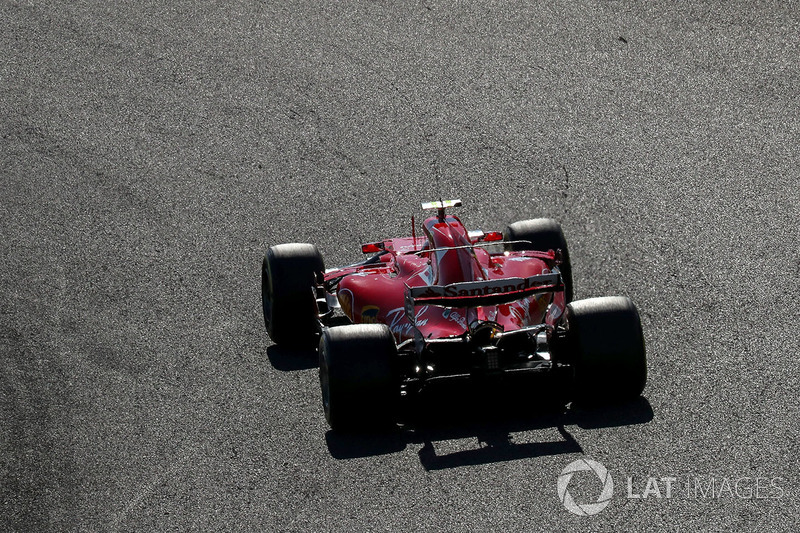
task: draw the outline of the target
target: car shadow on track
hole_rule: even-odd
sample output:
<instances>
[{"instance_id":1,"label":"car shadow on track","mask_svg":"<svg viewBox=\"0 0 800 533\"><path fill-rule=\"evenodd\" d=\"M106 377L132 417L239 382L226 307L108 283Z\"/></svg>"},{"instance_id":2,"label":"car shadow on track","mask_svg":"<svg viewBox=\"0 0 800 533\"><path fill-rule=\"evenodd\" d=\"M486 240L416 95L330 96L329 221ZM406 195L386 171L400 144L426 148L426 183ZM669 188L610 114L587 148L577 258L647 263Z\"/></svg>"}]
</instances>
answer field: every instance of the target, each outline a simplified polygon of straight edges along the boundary
<instances>
[{"instance_id":1,"label":"car shadow on track","mask_svg":"<svg viewBox=\"0 0 800 533\"><path fill-rule=\"evenodd\" d=\"M329 451L334 458L341 459L381 455L398 452L413 444L422 445L418 452L420 462L426 470L437 470L571 453L583 453L583 448L566 427L575 426L588 430L647 423L653 419L653 411L647 399L642 397L633 402L623 404L588 407L573 403L568 406L548 405L544 398L502 393L491 396L471 396L434 395L425 398L406 412L404 423L395 431L379 434L347 435L330 431L325 435ZM555 429L561 438L542 442L514 442L520 432ZM445 452L441 450L455 447L447 441L461 441L474 438L478 446L464 449L464 442L457 442L455 451ZM522 436L523 441L530 436Z\"/></svg>"},{"instance_id":2,"label":"car shadow on track","mask_svg":"<svg viewBox=\"0 0 800 533\"><path fill-rule=\"evenodd\" d=\"M289 372L314 368L319 367L319 360L317 351L315 347L301 348L289 348L273 344L267 348L267 356L272 366L277 370L285 372ZM351 323L346 317L340 316L327 319L326 324L328 327L350 324Z\"/></svg>"},{"instance_id":3,"label":"car shadow on track","mask_svg":"<svg viewBox=\"0 0 800 533\"><path fill-rule=\"evenodd\" d=\"M319 366L319 360L317 352L311 349L291 349L272 345L267 348L266 352L271 365L277 370L287 372L312 369Z\"/></svg>"}]
</instances>

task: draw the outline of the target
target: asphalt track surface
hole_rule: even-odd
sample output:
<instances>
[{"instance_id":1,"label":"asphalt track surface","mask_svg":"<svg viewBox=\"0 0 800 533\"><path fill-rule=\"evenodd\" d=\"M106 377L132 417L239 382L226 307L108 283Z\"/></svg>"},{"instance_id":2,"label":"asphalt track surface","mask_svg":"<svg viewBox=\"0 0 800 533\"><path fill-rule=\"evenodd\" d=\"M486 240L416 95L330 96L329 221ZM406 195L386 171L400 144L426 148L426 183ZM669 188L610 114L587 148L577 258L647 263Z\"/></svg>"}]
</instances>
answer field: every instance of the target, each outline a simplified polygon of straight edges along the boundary
<instances>
[{"instance_id":1,"label":"asphalt track surface","mask_svg":"<svg viewBox=\"0 0 800 533\"><path fill-rule=\"evenodd\" d=\"M800 520L798 317L800 186L800 6L795 2L626 2L560 1L513 3L271 2L62 2L3 0L0 5L0 226L1 529L5 531L420 530L794 530ZM359 242L406 234L421 200L461 197L461 216L471 228L499 229L516 220L544 216L560 219L570 244L577 296L630 295L641 311L649 358L649 380L642 401L623 407L542 412L535 400L507 411L510 399L471 390L442 394L427 416L388 437L344 437L328 432L322 413L314 354L291 354L273 346L264 332L259 302L259 263L268 244L297 241L318 243L330 267L357 260ZM602 513L581 517L566 511L555 486L568 463L583 458L602 462L614 480L614 495ZM568 486L576 503L596 502L602 484L588 472L578 472Z\"/></svg>"}]
</instances>

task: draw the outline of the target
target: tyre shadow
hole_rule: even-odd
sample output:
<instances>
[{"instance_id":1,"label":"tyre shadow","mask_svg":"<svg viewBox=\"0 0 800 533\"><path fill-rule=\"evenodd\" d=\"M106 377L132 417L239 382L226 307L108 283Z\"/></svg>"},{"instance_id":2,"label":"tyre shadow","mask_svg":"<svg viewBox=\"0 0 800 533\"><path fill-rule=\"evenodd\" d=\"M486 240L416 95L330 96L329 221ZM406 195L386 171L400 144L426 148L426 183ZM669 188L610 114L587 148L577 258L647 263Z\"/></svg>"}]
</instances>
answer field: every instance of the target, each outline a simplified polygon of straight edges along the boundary
<instances>
[{"instance_id":1,"label":"tyre shadow","mask_svg":"<svg viewBox=\"0 0 800 533\"><path fill-rule=\"evenodd\" d=\"M396 453L413 444L423 445L418 452L420 463L428 471L503 462L562 454L583 453L583 448L566 427L577 426L583 429L595 429L648 423L653 419L653 411L647 399L642 397L630 403L601 406L561 405L553 402L546 392L538 396L516 391L480 389L462 391L457 395L448 390L426 393L404 410L402 424L394 431L376 434L342 434L331 431L326 432L326 442L331 456L337 459L347 459ZM541 442L516 442L514 433L552 428L560 438ZM475 438L476 447L463 450L463 442L458 443L462 449L446 453L441 450L454 447L447 442Z\"/></svg>"},{"instance_id":2,"label":"tyre shadow","mask_svg":"<svg viewBox=\"0 0 800 533\"><path fill-rule=\"evenodd\" d=\"M293 348L281 346L273 344L267 348L266 353L271 364L276 370L287 372L312 369L319 366L319 362L318 355L314 340L313 347L303 348ZM349 324L351 323L345 316L336 316L326 320L326 325L330 327Z\"/></svg>"},{"instance_id":3,"label":"tyre shadow","mask_svg":"<svg viewBox=\"0 0 800 533\"><path fill-rule=\"evenodd\" d=\"M326 432L325 438L330 455L336 459L351 459L384 455L399 452L405 449L409 441L401 429L377 433L341 433L330 430Z\"/></svg>"},{"instance_id":4,"label":"tyre shadow","mask_svg":"<svg viewBox=\"0 0 800 533\"><path fill-rule=\"evenodd\" d=\"M319 361L317 351L313 349L293 349L281 347L277 345L272 345L267 348L266 352L271 365L277 370L287 372L312 369L319 366Z\"/></svg>"},{"instance_id":5,"label":"tyre shadow","mask_svg":"<svg viewBox=\"0 0 800 533\"><path fill-rule=\"evenodd\" d=\"M584 405L577 403L571 404L568 415L570 424L574 424L583 429L595 429L624 426L648 423L653 419L654 415L652 408L648 400L642 396L631 402L615 403L604 405Z\"/></svg>"}]
</instances>

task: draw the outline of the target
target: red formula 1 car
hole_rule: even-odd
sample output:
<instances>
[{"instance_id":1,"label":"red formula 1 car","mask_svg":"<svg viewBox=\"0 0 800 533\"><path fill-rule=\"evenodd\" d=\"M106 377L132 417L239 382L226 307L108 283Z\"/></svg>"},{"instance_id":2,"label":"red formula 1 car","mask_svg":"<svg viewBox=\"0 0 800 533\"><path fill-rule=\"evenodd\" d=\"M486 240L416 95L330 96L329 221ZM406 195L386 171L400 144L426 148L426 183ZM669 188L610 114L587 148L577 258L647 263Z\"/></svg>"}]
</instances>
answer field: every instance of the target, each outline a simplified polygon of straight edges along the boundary
<instances>
[{"instance_id":1,"label":"red formula 1 car","mask_svg":"<svg viewBox=\"0 0 800 533\"><path fill-rule=\"evenodd\" d=\"M262 266L262 299L265 324L270 337L279 345L319 349L321 390L325 415L333 430L384 426L395 423L400 400L418 392L431 383L442 380L530 373L569 375L571 399L599 400L635 398L642 392L646 379L646 358L638 311L627 297L602 297L572 302L572 279L569 252L560 225L552 219L535 219L510 224L504 232L468 231L459 218L444 211L461 205L459 200L423 204L422 208L438 211L423 223L422 234L417 237L412 218L412 236L365 244L361 251L369 256L359 263L326 271L320 252L313 244L283 244L269 247ZM352 324L329 327L337 310Z\"/></svg>"}]
</instances>

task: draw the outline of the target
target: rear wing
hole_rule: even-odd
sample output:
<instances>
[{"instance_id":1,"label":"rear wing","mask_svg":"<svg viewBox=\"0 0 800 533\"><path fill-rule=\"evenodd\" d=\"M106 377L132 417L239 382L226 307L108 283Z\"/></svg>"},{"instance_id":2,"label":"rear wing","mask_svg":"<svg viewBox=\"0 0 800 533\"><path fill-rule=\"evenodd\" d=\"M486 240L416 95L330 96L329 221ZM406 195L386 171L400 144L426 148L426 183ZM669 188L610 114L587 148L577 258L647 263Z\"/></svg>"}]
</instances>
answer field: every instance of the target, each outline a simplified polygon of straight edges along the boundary
<instances>
[{"instance_id":1,"label":"rear wing","mask_svg":"<svg viewBox=\"0 0 800 533\"><path fill-rule=\"evenodd\" d=\"M459 207L463 204L459 198L455 200L440 201L426 202L421 204L422 210L442 209L452 207Z\"/></svg>"},{"instance_id":2,"label":"rear wing","mask_svg":"<svg viewBox=\"0 0 800 533\"><path fill-rule=\"evenodd\" d=\"M455 200L438 201L422 203L422 210L431 210L436 209L438 213L438 218L443 221L445 217L445 208L455 207L459 207L463 204L460 199Z\"/></svg>"},{"instance_id":3,"label":"rear wing","mask_svg":"<svg viewBox=\"0 0 800 533\"><path fill-rule=\"evenodd\" d=\"M512 302L537 293L564 290L561 274L557 271L550 273L537 275L524 278L511 278L481 281L455 283L447 285L436 285L416 287L406 287L405 301L407 313L410 309L413 317L413 307L419 305L433 305L454 308L478 307L508 303Z\"/></svg>"}]
</instances>

